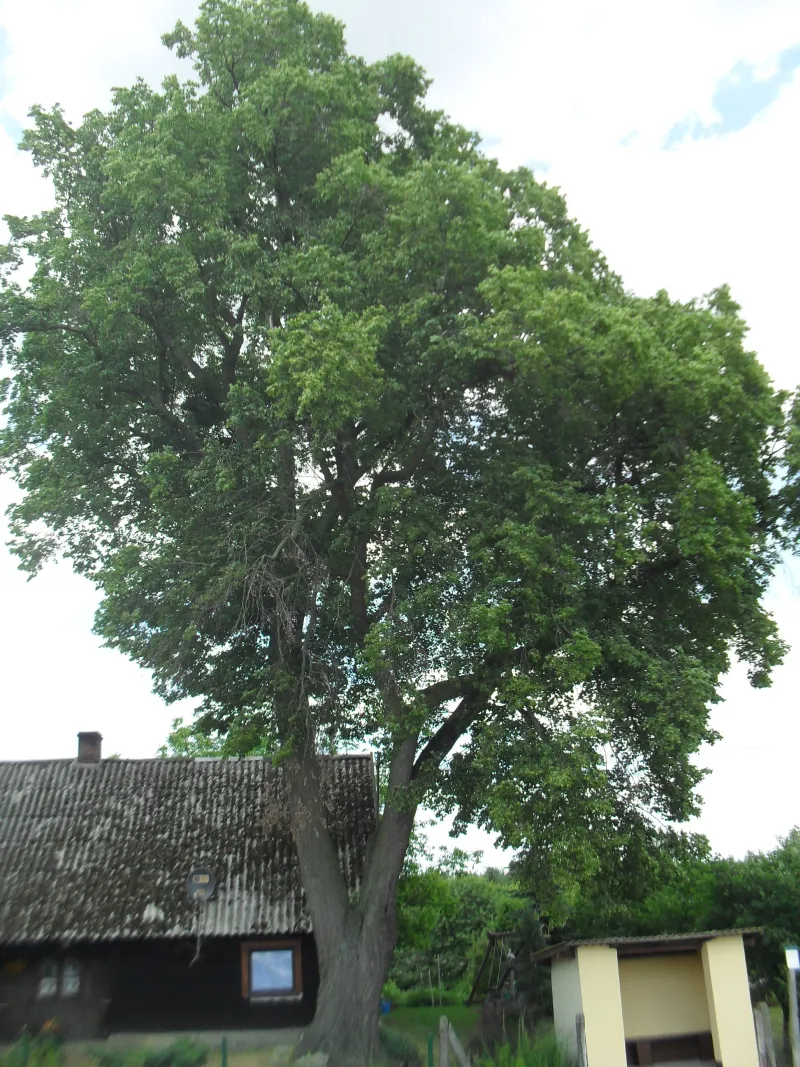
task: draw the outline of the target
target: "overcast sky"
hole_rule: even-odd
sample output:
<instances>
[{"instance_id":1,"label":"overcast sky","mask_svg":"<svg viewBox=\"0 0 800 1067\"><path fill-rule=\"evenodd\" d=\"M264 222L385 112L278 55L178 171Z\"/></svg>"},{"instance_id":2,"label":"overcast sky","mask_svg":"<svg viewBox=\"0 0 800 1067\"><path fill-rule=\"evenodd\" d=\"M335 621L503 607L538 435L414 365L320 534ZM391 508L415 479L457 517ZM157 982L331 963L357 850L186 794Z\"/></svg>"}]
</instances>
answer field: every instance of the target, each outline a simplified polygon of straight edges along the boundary
<instances>
[{"instance_id":1,"label":"overcast sky","mask_svg":"<svg viewBox=\"0 0 800 1067\"><path fill-rule=\"evenodd\" d=\"M350 48L372 59L397 51L412 54L434 78L430 101L481 135L486 150L507 166L526 164L565 192L570 207L632 290L644 296L663 288L685 300L728 281L751 327L750 342L779 386L794 387L800 379L796 322L800 279L796 256L800 243L800 4L795 0L559 0L332 0L314 5L345 20ZM117 653L102 649L91 631L97 595L63 563L27 583L6 551L0 548L0 758L70 757L80 728L102 730L105 750L132 757L153 755L179 709L166 707L150 693L150 677ZM190 23L198 7L194 0L133 0L122 6L103 0L0 0L0 213L27 214L48 206L50 191L15 147L31 104L60 102L73 122L91 108L107 106L110 88L141 76L153 84L180 66L159 40L178 18ZM750 691L742 671L733 670L712 720L724 739L699 759L711 772L703 787L704 811L697 825L718 851L732 855L769 847L800 820L798 694L800 684L800 562L789 561L776 577L769 602L792 649L769 691ZM14 487L0 479L0 508L10 500ZM478 835L469 835L471 848L483 843Z\"/></svg>"}]
</instances>

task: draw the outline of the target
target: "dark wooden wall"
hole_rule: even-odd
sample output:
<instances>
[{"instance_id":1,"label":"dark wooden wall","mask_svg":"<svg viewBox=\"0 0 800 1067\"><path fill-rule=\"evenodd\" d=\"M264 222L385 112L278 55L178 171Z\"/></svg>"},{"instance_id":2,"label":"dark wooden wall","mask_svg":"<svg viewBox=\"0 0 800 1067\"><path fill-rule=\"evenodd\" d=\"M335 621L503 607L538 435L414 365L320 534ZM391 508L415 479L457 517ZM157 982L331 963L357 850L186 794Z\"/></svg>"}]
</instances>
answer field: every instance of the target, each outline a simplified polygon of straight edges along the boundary
<instances>
[{"instance_id":1,"label":"dark wooden wall","mask_svg":"<svg viewBox=\"0 0 800 1067\"><path fill-rule=\"evenodd\" d=\"M59 1031L68 1037L90 1037L102 1033L103 1019L109 1003L113 978L113 958L110 950L102 946L88 952L84 946L76 946L68 951L69 958L80 960L81 988L76 996L36 998L42 961L45 957L62 959L67 955L56 946L38 946L34 948L0 948L0 1040L15 1040L24 1029L37 1034L48 1021L57 1020Z\"/></svg>"},{"instance_id":2,"label":"dark wooden wall","mask_svg":"<svg viewBox=\"0 0 800 1067\"><path fill-rule=\"evenodd\" d=\"M14 1039L25 1026L37 1032L48 1019L56 1018L65 1037L93 1037L121 1031L137 1032L175 1030L226 1030L305 1026L313 1019L319 982L317 958L312 936L302 938L303 999L293 1003L249 1003L241 998L240 938L210 939L202 943L200 957L194 964L195 943L187 941L162 941L70 946L68 953L55 947L0 948L0 1040ZM81 959L81 989L78 997L37 1000L36 991L43 957L55 955Z\"/></svg>"}]
</instances>

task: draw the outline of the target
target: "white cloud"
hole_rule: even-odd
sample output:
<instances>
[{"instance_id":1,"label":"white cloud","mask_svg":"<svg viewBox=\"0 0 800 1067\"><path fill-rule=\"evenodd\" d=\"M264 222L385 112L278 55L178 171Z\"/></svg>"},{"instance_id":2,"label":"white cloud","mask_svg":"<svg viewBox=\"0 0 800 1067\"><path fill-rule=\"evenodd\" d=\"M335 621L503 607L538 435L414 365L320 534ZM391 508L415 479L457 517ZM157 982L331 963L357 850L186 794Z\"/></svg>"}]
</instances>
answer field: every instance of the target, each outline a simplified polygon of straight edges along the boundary
<instances>
[{"instance_id":1,"label":"white cloud","mask_svg":"<svg viewBox=\"0 0 800 1067\"><path fill-rule=\"evenodd\" d=\"M800 245L800 205L796 193L796 133L800 86L796 78L763 113L739 133L661 150L673 123L691 113L713 123L715 86L742 61L767 72L779 52L800 42L800 7L795 0L678 0L667 6L636 0L497 0L333 0L320 6L345 19L352 48L372 59L398 50L414 55L435 79L430 101L482 136L507 167L540 160L550 165L546 178L566 191L569 206L629 285L644 295L663 287L684 300L728 281L751 326L751 342L778 383L790 387L800 378L794 316L797 281L795 251ZM6 703L14 721L0 733L0 755L71 755L74 731L99 725L125 754L148 754L161 741L172 713L146 694L147 677L114 653L99 650L90 632L94 593L61 565L27 586L14 573L10 559L0 563L5 612L0 642ZM71 119L108 102L110 86L129 83L138 75L155 84L177 64L159 38L179 18L191 23L196 7L192 0L143 0L123 9L98 0L39 0L32 4L1 0L0 13L9 52L2 62L0 110L22 123L30 104L61 102ZM725 687L726 703L713 714L726 739L706 757L714 772L704 788L707 804L702 823L715 845L730 852L766 846L800 820L791 785L791 755L799 741L793 698L800 676L797 584L783 572L774 583L775 612L797 651L777 673L774 690L752 693L735 672ZM0 128L0 209L27 214L47 204L48 190Z\"/></svg>"}]
</instances>

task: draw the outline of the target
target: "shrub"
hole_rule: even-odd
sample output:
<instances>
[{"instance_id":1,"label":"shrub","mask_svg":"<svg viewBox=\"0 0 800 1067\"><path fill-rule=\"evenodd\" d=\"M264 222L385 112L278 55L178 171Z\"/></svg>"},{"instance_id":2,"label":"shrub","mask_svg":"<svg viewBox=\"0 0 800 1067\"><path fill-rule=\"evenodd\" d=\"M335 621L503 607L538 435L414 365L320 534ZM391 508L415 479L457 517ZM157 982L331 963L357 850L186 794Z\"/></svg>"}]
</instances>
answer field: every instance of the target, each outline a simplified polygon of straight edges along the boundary
<instances>
[{"instance_id":1,"label":"shrub","mask_svg":"<svg viewBox=\"0 0 800 1067\"><path fill-rule=\"evenodd\" d=\"M405 1003L404 998L405 994L393 980L389 979L385 984L382 991L382 999L388 1000L394 1005L400 1005Z\"/></svg>"},{"instance_id":2,"label":"shrub","mask_svg":"<svg viewBox=\"0 0 800 1067\"><path fill-rule=\"evenodd\" d=\"M416 988L402 991L391 979L384 985L381 998L387 1000L395 1007L431 1007L431 993L430 988ZM435 1006L463 1004L467 995L463 989L440 990L434 986L433 997Z\"/></svg>"},{"instance_id":3,"label":"shrub","mask_svg":"<svg viewBox=\"0 0 800 1067\"><path fill-rule=\"evenodd\" d=\"M94 1050L93 1057L98 1067L199 1067L206 1062L210 1050L205 1046L197 1044L187 1039L180 1039L161 1049L130 1049L126 1050L104 1049Z\"/></svg>"},{"instance_id":4,"label":"shrub","mask_svg":"<svg viewBox=\"0 0 800 1067\"><path fill-rule=\"evenodd\" d=\"M416 988L401 993L401 998L397 1001L392 1001L399 1006L412 1007L431 1007L431 992L429 988L425 989ZM463 996L458 991L440 990L434 987L433 994L434 1005L453 1005L463 1003Z\"/></svg>"},{"instance_id":5,"label":"shrub","mask_svg":"<svg viewBox=\"0 0 800 1067\"><path fill-rule=\"evenodd\" d=\"M387 1058L401 1067L422 1067L422 1058L415 1044L405 1035L381 1024L379 1031L381 1046Z\"/></svg>"}]
</instances>

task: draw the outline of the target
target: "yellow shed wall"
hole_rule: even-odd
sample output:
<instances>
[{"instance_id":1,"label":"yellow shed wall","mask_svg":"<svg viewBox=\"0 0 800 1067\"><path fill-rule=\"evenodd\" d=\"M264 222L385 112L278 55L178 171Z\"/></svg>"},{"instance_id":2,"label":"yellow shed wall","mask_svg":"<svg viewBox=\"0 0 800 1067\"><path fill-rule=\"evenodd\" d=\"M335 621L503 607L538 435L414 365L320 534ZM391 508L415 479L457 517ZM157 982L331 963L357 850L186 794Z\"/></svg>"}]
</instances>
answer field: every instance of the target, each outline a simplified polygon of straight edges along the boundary
<instances>
[{"instance_id":1,"label":"yellow shed wall","mask_svg":"<svg viewBox=\"0 0 800 1067\"><path fill-rule=\"evenodd\" d=\"M551 968L552 997L554 1017L554 1027L557 1037L565 1045L573 1059L578 1060L578 1050L576 1017L583 1012L578 964L576 959L554 961Z\"/></svg>"},{"instance_id":2,"label":"yellow shed wall","mask_svg":"<svg viewBox=\"0 0 800 1067\"><path fill-rule=\"evenodd\" d=\"M715 1057L727 1067L758 1067L758 1056L743 942L740 935L715 938L702 946L702 957L707 997L710 1011Z\"/></svg>"},{"instance_id":3,"label":"yellow shed wall","mask_svg":"<svg viewBox=\"0 0 800 1067\"><path fill-rule=\"evenodd\" d=\"M619 973L625 1038L630 1039L696 1033L710 1030L711 1026L706 994L703 963L699 952L691 955L666 955L651 957L624 958L619 961Z\"/></svg>"},{"instance_id":4,"label":"yellow shed wall","mask_svg":"<svg viewBox=\"0 0 800 1067\"><path fill-rule=\"evenodd\" d=\"M616 949L605 946L579 946L576 951L585 1024L587 1067L626 1067L625 1040L617 954Z\"/></svg>"}]
</instances>

